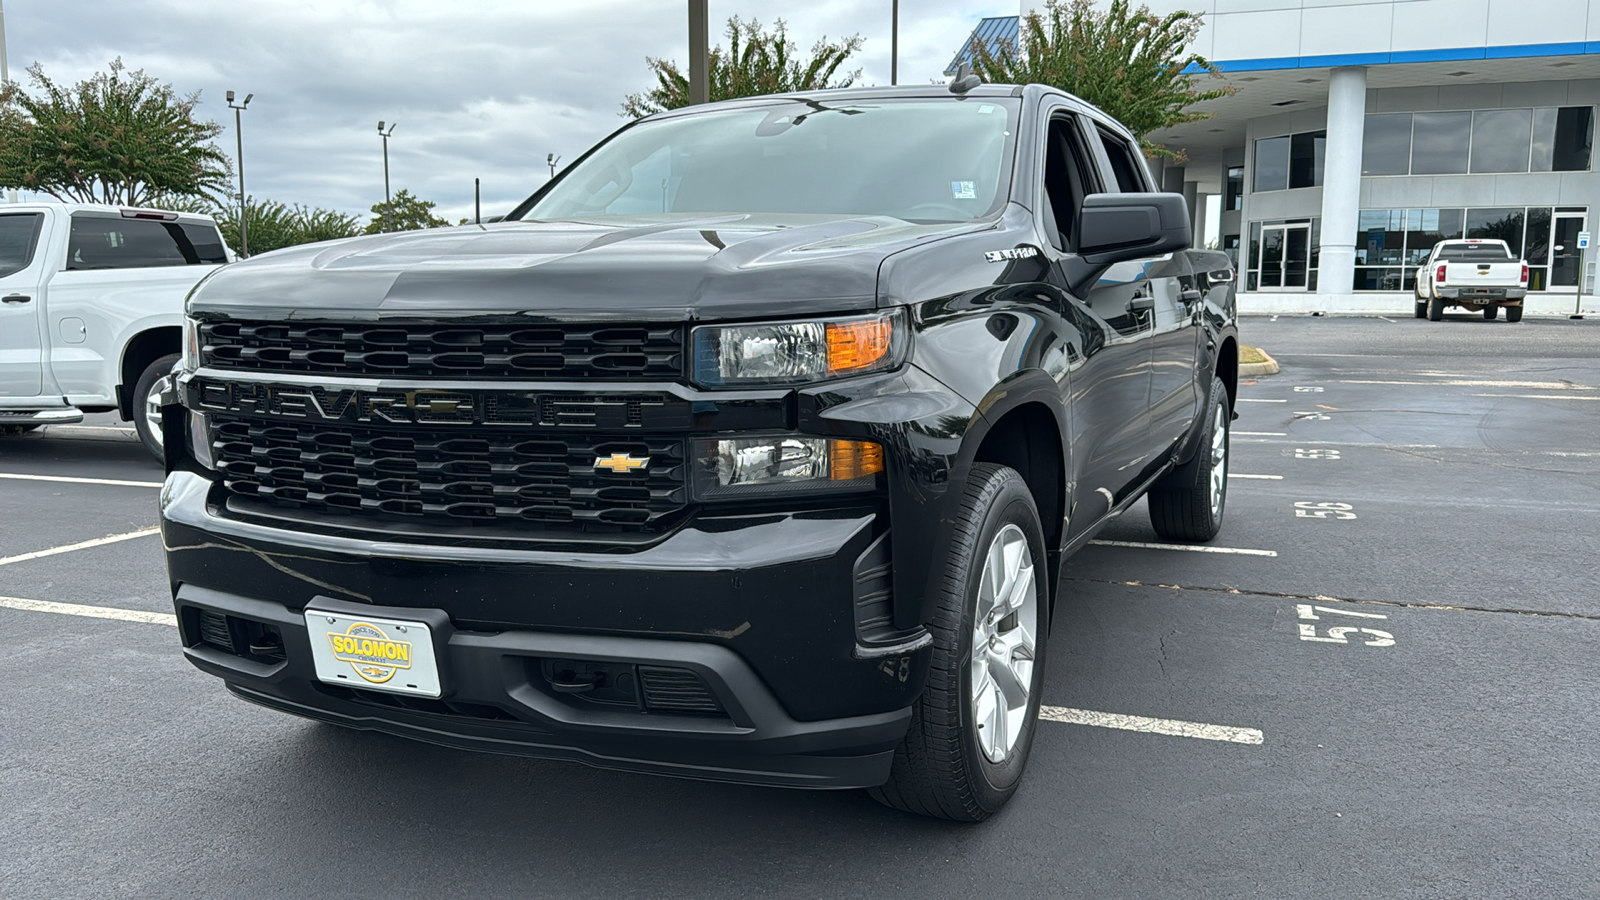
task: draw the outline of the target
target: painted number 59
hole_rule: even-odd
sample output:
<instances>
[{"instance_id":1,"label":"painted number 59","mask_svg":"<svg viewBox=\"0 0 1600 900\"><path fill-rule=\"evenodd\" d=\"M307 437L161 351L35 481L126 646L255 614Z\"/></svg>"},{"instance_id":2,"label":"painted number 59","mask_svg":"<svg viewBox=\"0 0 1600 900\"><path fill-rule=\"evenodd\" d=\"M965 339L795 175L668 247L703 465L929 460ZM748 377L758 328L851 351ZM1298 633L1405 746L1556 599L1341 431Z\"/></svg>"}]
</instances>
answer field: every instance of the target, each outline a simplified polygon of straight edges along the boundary
<instances>
[{"instance_id":1,"label":"painted number 59","mask_svg":"<svg viewBox=\"0 0 1600 900\"><path fill-rule=\"evenodd\" d=\"M1300 501L1294 503L1296 517L1331 519L1353 519L1357 518L1351 505L1337 502Z\"/></svg>"}]
</instances>

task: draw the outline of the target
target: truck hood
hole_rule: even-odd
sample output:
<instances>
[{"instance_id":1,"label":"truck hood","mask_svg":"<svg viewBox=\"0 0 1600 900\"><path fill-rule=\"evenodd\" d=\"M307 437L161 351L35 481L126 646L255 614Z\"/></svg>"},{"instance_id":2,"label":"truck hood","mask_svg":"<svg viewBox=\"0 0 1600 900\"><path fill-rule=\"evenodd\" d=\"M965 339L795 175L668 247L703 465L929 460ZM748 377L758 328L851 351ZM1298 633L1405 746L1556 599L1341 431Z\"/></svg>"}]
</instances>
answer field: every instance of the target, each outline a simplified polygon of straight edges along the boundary
<instances>
[{"instance_id":1,"label":"truck hood","mask_svg":"<svg viewBox=\"0 0 1600 900\"><path fill-rule=\"evenodd\" d=\"M711 217L641 217L501 223L369 236L277 251L224 267L202 285L192 299L191 311L223 313L244 318L363 319L412 316L522 315L565 321L618 319L669 321L857 311L875 307L879 266L888 255L918 244L992 225L988 223L917 224L894 218L732 215Z\"/></svg>"}]
</instances>

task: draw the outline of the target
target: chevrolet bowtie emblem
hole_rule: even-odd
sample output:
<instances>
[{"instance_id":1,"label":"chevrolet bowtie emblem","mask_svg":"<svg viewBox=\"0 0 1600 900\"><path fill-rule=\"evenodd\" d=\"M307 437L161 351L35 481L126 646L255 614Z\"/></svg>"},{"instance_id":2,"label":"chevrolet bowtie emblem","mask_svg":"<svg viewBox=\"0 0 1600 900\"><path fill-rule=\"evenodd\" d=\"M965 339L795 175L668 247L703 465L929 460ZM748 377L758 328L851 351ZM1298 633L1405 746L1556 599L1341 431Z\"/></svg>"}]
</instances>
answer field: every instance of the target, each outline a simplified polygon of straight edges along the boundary
<instances>
[{"instance_id":1,"label":"chevrolet bowtie emblem","mask_svg":"<svg viewBox=\"0 0 1600 900\"><path fill-rule=\"evenodd\" d=\"M597 457L594 463L594 469L608 469L615 473L625 473L633 470L646 468L650 462L650 457L636 458L628 454L615 453L608 457Z\"/></svg>"}]
</instances>

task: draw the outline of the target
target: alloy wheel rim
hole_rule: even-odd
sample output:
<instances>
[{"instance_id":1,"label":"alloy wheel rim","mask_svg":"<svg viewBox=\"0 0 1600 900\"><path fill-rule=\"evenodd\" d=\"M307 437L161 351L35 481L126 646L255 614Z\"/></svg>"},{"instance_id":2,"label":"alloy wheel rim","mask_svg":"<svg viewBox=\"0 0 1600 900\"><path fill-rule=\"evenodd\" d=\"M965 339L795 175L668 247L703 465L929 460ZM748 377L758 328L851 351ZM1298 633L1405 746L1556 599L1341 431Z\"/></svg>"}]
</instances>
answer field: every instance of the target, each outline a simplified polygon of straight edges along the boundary
<instances>
[{"instance_id":1,"label":"alloy wheel rim","mask_svg":"<svg viewBox=\"0 0 1600 900\"><path fill-rule=\"evenodd\" d=\"M1210 484L1211 511L1214 519L1220 516L1225 494L1227 474L1228 428L1227 405L1218 405L1212 436Z\"/></svg>"},{"instance_id":2,"label":"alloy wheel rim","mask_svg":"<svg viewBox=\"0 0 1600 900\"><path fill-rule=\"evenodd\" d=\"M1002 763L1014 752L1028 713L1038 625L1038 602L1033 561L1026 538L1019 526L1008 524L997 533L985 554L975 602L970 668L971 710L980 750L991 763Z\"/></svg>"},{"instance_id":3,"label":"alloy wheel rim","mask_svg":"<svg viewBox=\"0 0 1600 900\"><path fill-rule=\"evenodd\" d=\"M163 449L162 416L160 381L158 378L152 385L144 400L144 415L148 433L158 449Z\"/></svg>"}]
</instances>

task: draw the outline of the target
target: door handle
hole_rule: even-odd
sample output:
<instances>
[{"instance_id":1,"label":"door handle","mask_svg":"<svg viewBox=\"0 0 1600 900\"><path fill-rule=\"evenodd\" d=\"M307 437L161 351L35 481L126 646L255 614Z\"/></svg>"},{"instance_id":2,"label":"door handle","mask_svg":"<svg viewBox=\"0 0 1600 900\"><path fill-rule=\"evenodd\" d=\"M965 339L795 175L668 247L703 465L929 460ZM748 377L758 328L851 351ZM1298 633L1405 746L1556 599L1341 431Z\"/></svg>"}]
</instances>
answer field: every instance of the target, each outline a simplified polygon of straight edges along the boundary
<instances>
[{"instance_id":1,"label":"door handle","mask_svg":"<svg viewBox=\"0 0 1600 900\"><path fill-rule=\"evenodd\" d=\"M26 295L16 294L13 294L0 298L0 302L11 304L16 304L31 302L31 297Z\"/></svg>"}]
</instances>

